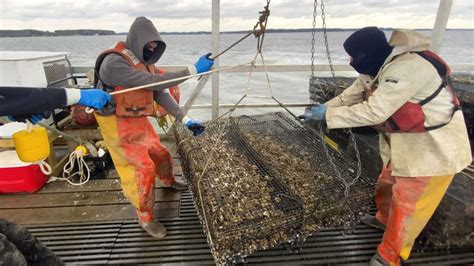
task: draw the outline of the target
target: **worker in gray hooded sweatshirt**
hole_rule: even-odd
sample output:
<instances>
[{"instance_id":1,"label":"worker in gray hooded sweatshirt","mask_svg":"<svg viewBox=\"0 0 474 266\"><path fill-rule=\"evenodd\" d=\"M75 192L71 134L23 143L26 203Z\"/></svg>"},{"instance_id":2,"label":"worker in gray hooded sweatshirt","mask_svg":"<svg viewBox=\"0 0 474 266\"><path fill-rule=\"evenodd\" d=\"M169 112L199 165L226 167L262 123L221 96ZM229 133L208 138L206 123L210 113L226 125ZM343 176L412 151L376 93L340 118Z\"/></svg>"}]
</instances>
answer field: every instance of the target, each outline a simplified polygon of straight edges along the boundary
<instances>
[{"instance_id":1,"label":"worker in gray hooded sweatshirt","mask_svg":"<svg viewBox=\"0 0 474 266\"><path fill-rule=\"evenodd\" d=\"M186 115L166 89L176 85L183 81L168 84L116 95L112 100L112 111L104 112L96 112L96 118L99 124L103 138L109 150L121 180L122 189L126 197L136 208L140 226L153 237L162 238L166 236L166 230L154 217L153 210L155 199L155 174L164 185L179 190L187 189L185 183L175 179L172 170L171 156L165 147L161 145L159 138L147 117L155 115L155 102L161 106L189 128L195 137L204 131L204 126ZM209 58L210 54L202 56L194 65L175 71L160 74L154 65L165 51L166 45L151 21L144 17L137 17L133 23L127 36L126 42L120 42L113 48L105 51L99 55L95 67L96 79L104 89L116 91L209 71L213 64L213 60Z\"/></svg>"}]
</instances>

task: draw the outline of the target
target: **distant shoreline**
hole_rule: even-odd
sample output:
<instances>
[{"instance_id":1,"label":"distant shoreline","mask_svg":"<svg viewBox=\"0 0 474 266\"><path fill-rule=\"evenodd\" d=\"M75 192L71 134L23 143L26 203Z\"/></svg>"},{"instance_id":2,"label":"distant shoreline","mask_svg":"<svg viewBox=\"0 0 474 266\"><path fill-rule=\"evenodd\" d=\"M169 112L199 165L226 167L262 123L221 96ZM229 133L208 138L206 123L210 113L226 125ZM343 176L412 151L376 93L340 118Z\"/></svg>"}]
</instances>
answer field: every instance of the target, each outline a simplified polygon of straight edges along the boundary
<instances>
[{"instance_id":1,"label":"distant shoreline","mask_svg":"<svg viewBox=\"0 0 474 266\"><path fill-rule=\"evenodd\" d=\"M33 37L56 36L93 36L116 35L126 35L126 32L122 32L116 33L115 31L107 30L86 29L72 30L57 30L53 32L47 31L43 31L28 29L23 30L0 30L0 38L11 37ZM267 29L266 33L282 33L305 32L311 32L312 28L300 28L298 29ZM210 34L213 32L207 31L198 31L196 32L161 32L162 35L193 35ZM329 28L326 32L353 32L359 28ZM220 34L235 34L248 33L248 30L241 30L237 31L224 31ZM447 29L447 31L474 31L474 29ZM419 31L430 31L433 29L413 29ZM381 28L382 30L389 31L393 30L395 28ZM316 32L322 32L322 29L318 28Z\"/></svg>"},{"instance_id":2,"label":"distant shoreline","mask_svg":"<svg viewBox=\"0 0 474 266\"><path fill-rule=\"evenodd\" d=\"M67 30L57 30L53 32L47 31L42 31L30 29L23 30L0 30L0 38L5 37L33 37L56 36L87 36L110 35L116 35L115 31L105 30L89 29Z\"/></svg>"},{"instance_id":3,"label":"distant shoreline","mask_svg":"<svg viewBox=\"0 0 474 266\"><path fill-rule=\"evenodd\" d=\"M269 33L281 33L304 32L312 32L312 28L301 28L297 29L267 29L266 32ZM181 35L204 34L210 34L213 32L207 31L201 31L199 32L160 32L160 34L165 35L178 35L183 34ZM329 28L325 31L330 32L354 32L360 28ZM237 34L248 33L248 30L242 30L240 31L224 31L220 34ZM474 31L474 29L445 29L448 31ZM381 30L386 31L391 31L395 28L380 28ZM430 31L433 29L412 29L418 31ZM321 32L324 30L318 27L315 32ZM118 35L125 35L128 33L118 33Z\"/></svg>"}]
</instances>

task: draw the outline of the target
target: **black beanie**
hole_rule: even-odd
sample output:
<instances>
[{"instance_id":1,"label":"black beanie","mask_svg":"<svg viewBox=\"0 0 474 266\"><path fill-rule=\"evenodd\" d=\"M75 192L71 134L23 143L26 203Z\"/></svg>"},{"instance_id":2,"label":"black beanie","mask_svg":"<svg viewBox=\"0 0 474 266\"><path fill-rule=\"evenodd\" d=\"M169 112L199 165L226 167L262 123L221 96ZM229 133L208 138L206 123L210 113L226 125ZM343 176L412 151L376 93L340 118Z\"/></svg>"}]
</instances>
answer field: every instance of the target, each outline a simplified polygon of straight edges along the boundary
<instances>
[{"instance_id":1,"label":"black beanie","mask_svg":"<svg viewBox=\"0 0 474 266\"><path fill-rule=\"evenodd\" d=\"M352 58L350 63L358 73L365 74L375 77L393 48L393 47L388 44L385 33L376 27L366 27L356 31L346 39L343 45L345 50Z\"/></svg>"}]
</instances>

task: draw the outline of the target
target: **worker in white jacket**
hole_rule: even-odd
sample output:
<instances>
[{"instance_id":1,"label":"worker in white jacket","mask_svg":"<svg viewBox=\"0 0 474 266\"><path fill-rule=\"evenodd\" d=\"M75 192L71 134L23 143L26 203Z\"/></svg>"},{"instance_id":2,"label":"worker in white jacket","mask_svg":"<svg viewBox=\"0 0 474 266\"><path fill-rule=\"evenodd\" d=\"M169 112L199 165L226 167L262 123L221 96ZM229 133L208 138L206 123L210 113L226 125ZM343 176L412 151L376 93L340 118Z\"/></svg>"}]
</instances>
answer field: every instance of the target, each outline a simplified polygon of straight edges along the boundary
<instances>
[{"instance_id":1,"label":"worker in white jacket","mask_svg":"<svg viewBox=\"0 0 474 266\"><path fill-rule=\"evenodd\" d=\"M360 75L351 86L339 95L324 104L314 106L304 120L326 123L328 129L373 126L380 131L379 147L384 166L376 186L375 198L378 211L375 216L364 217L363 222L375 227L385 230L382 241L371 261L371 265L400 265L400 258L407 260L415 240L434 212L455 175L471 163L472 158L468 136L462 113L449 81L449 68L443 60L428 50L430 42L428 38L421 34L410 30L394 30L389 43L383 32L375 27L366 27L355 32L344 42L344 48L351 57L351 64Z\"/></svg>"}]
</instances>

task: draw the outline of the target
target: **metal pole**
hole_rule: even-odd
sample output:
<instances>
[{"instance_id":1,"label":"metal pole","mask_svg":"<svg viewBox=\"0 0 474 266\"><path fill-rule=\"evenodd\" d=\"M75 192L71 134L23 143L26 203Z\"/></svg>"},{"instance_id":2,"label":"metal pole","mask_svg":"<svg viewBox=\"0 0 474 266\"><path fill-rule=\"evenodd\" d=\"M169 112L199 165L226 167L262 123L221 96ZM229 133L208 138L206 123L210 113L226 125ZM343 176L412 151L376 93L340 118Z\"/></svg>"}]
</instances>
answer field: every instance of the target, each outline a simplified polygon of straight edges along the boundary
<instances>
[{"instance_id":1,"label":"metal pole","mask_svg":"<svg viewBox=\"0 0 474 266\"><path fill-rule=\"evenodd\" d=\"M193 105L195 101L195 100L199 95L206 84L210 77L210 75L205 75L198 83L196 87L192 92L188 99L183 108L185 113L186 114L187 114L189 110ZM212 104L211 107L213 106Z\"/></svg>"},{"instance_id":2,"label":"metal pole","mask_svg":"<svg viewBox=\"0 0 474 266\"><path fill-rule=\"evenodd\" d=\"M446 28L453 1L451 0L440 0L439 6L431 38L431 50L435 51L435 52L439 53L441 48L443 36L444 32Z\"/></svg>"},{"instance_id":3,"label":"metal pole","mask_svg":"<svg viewBox=\"0 0 474 266\"><path fill-rule=\"evenodd\" d=\"M212 3L212 52L215 56L219 53L220 45L220 0L213 0ZM212 119L218 118L219 114L219 74L215 72L212 76ZM219 60L217 57L214 62L214 67L219 68Z\"/></svg>"}]
</instances>

